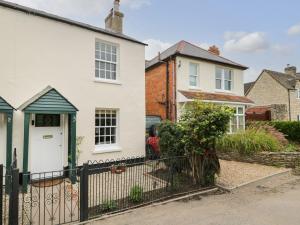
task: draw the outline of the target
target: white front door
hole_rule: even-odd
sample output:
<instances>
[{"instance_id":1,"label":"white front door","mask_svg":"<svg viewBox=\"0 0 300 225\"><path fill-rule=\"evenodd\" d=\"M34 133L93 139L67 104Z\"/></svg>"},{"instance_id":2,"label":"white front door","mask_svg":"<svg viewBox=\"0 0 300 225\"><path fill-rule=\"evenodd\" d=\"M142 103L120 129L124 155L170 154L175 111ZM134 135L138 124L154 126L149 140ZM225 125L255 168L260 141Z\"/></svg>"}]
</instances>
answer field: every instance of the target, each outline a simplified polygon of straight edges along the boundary
<instances>
[{"instance_id":1,"label":"white front door","mask_svg":"<svg viewBox=\"0 0 300 225\"><path fill-rule=\"evenodd\" d=\"M30 147L31 163L31 167L30 169L32 174L36 173L47 172L47 174L41 176L41 178L46 177L57 176L62 173L58 173L54 171L61 171L63 168L63 137L62 120L60 115L42 114L36 114L33 121L34 121L31 125L32 127L30 135L31 142ZM38 175L34 175L34 178L38 178Z\"/></svg>"}]
</instances>

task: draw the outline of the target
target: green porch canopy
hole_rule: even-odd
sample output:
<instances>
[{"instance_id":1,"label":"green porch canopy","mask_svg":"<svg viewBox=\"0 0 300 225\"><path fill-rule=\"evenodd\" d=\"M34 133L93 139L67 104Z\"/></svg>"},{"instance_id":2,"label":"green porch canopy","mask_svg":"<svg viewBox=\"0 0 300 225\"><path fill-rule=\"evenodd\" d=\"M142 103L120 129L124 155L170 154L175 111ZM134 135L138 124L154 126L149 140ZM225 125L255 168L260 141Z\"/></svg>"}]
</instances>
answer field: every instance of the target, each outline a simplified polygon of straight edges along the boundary
<instances>
[{"instance_id":1,"label":"green porch canopy","mask_svg":"<svg viewBox=\"0 0 300 225\"><path fill-rule=\"evenodd\" d=\"M0 95L0 113L2 113L6 114L7 118L7 123L6 130L7 128L6 147L6 168L10 168L10 167L12 163L12 145L13 127L13 113L15 109L5 100Z\"/></svg>"},{"instance_id":2,"label":"green porch canopy","mask_svg":"<svg viewBox=\"0 0 300 225\"><path fill-rule=\"evenodd\" d=\"M29 134L30 118L30 114L69 114L68 131L68 145L69 165L70 169L74 169L76 166L76 114L78 110L75 106L54 88L53 89L50 85L39 93L34 96L19 107L19 110L22 110L24 113L24 135L23 158L23 172L24 174L28 173L28 163L29 141Z\"/></svg>"}]
</instances>

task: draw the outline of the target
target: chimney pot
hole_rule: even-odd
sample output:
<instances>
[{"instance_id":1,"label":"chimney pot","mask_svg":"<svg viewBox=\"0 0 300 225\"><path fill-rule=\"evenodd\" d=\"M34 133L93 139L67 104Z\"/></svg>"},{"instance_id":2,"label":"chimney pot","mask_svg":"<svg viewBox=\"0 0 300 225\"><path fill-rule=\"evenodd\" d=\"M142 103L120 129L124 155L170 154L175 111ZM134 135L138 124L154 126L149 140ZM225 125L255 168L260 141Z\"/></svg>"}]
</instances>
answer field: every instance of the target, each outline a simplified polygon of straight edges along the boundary
<instances>
[{"instance_id":1,"label":"chimney pot","mask_svg":"<svg viewBox=\"0 0 300 225\"><path fill-rule=\"evenodd\" d=\"M109 14L106 18L105 21L105 28L110 31L112 31L118 33L123 33L123 22L124 14L120 12L120 0L114 0L114 5Z\"/></svg>"},{"instance_id":2,"label":"chimney pot","mask_svg":"<svg viewBox=\"0 0 300 225\"><path fill-rule=\"evenodd\" d=\"M219 56L220 55L220 51L218 47L214 45L212 46L210 46L208 50L210 52L214 54Z\"/></svg>"},{"instance_id":3,"label":"chimney pot","mask_svg":"<svg viewBox=\"0 0 300 225\"><path fill-rule=\"evenodd\" d=\"M290 64L288 64L284 71L286 72L284 73L294 76L296 76L297 70L298 69L294 66L290 66Z\"/></svg>"}]
</instances>

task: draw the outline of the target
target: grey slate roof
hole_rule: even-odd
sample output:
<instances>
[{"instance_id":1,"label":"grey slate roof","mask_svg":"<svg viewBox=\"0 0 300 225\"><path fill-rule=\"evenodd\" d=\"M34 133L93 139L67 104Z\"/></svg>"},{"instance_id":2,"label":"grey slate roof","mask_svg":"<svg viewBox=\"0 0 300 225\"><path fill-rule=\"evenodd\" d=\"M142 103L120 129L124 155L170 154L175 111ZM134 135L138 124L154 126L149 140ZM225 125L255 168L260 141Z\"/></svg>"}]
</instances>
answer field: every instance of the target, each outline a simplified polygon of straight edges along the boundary
<instances>
[{"instance_id":1,"label":"grey slate roof","mask_svg":"<svg viewBox=\"0 0 300 225\"><path fill-rule=\"evenodd\" d=\"M69 19L62 17L49 13L39 10L13 3L1 0L0 1L0 6L27 13L34 16L38 16L49 19L53 20L72 25L80 27L84 29L90 30L96 32L112 36L118 38L124 39L129 41L144 45L146 45L146 44L133 38L123 34L110 31L94 26Z\"/></svg>"},{"instance_id":2,"label":"grey slate roof","mask_svg":"<svg viewBox=\"0 0 300 225\"><path fill-rule=\"evenodd\" d=\"M294 76L284 73L268 70L263 70L267 73L277 81L283 86L288 89L295 89L296 80L296 78ZM298 79L300 79L300 75L299 77Z\"/></svg>"},{"instance_id":3,"label":"grey slate roof","mask_svg":"<svg viewBox=\"0 0 300 225\"><path fill-rule=\"evenodd\" d=\"M245 93L245 96L248 91L252 86L255 82L248 82L250 83L245 83L244 86L244 95Z\"/></svg>"},{"instance_id":4,"label":"grey slate roof","mask_svg":"<svg viewBox=\"0 0 300 225\"><path fill-rule=\"evenodd\" d=\"M163 52L162 52L160 56L160 60L164 60L172 56L177 55L178 55L200 59L230 66L236 67L244 70L248 69L246 66L236 63L230 60L220 56L214 54L197 46L183 40L172 46ZM146 61L146 69L148 69L157 64L160 63L159 58L158 56L149 61Z\"/></svg>"}]
</instances>

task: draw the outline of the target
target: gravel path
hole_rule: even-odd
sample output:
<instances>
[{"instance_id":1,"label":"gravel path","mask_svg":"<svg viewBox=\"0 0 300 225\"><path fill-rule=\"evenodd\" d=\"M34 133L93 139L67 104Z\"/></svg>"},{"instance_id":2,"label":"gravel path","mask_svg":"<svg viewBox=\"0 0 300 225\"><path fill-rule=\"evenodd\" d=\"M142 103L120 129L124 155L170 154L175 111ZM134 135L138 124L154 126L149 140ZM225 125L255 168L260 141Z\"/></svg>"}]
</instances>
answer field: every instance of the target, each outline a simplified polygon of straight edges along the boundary
<instances>
[{"instance_id":1,"label":"gravel path","mask_svg":"<svg viewBox=\"0 0 300 225\"><path fill-rule=\"evenodd\" d=\"M288 171L291 169L282 168L267 166L256 164L245 163L241 162L231 161L220 160L221 168L221 172L217 180L218 184L227 188L233 188L242 184L250 182L256 180L258 180L267 176L282 172Z\"/></svg>"}]
</instances>

